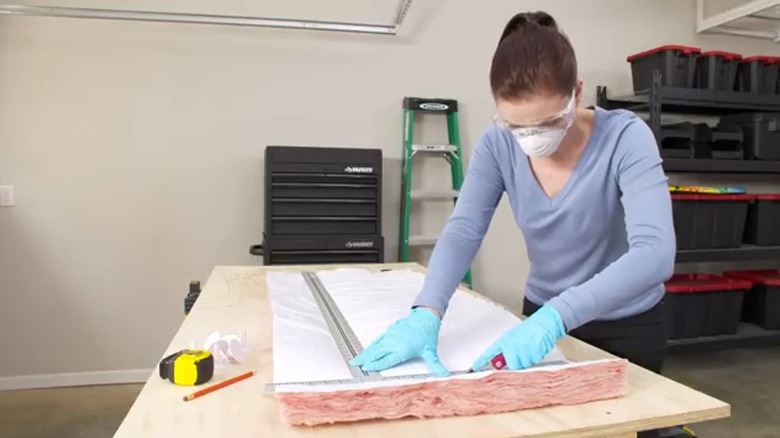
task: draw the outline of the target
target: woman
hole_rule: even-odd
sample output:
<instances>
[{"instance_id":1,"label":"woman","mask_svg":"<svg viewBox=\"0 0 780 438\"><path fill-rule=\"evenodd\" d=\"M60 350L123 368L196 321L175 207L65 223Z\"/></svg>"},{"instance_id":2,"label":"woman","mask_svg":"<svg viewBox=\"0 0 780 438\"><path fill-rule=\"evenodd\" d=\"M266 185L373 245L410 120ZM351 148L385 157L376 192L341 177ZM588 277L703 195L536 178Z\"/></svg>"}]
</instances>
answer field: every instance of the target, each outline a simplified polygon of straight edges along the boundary
<instances>
[{"instance_id":1,"label":"woman","mask_svg":"<svg viewBox=\"0 0 780 438\"><path fill-rule=\"evenodd\" d=\"M424 285L409 314L395 323L351 362L367 371L379 371L421 356L436 375L449 375L436 354L440 321L458 284L473 261L502 194L506 193L527 247L530 269L525 290L524 313L530 317L504 334L474 362L473 369L483 369L493 357L503 352L509 370L527 368L541 361L566 333L655 372L661 372L666 350L666 336L662 304L664 281L672 275L676 249L670 196L657 145L650 128L630 111L580 108L582 87L572 46L548 13L519 13L508 22L493 58L489 79L497 108L494 125L484 132L475 147L457 203L432 253Z\"/></svg>"}]
</instances>

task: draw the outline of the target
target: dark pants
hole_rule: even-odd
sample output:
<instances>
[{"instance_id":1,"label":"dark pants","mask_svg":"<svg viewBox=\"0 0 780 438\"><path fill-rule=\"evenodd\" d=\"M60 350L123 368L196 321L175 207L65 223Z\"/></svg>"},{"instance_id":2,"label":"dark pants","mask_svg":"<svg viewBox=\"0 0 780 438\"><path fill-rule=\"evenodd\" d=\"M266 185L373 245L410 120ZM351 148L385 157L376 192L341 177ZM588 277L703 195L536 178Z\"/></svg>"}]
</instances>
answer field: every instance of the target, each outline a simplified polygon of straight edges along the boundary
<instances>
[{"instance_id":1,"label":"dark pants","mask_svg":"<svg viewBox=\"0 0 780 438\"><path fill-rule=\"evenodd\" d=\"M640 314L617 320L607 321L594 321L570 331L569 335L614 355L628 360L634 364L660 374L662 370L666 355L667 334L666 330L663 300L647 311ZM539 306L525 299L523 305L523 314L529 316L537 310ZM638 433L638 438L650 438L659 436L659 431L648 431Z\"/></svg>"}]
</instances>

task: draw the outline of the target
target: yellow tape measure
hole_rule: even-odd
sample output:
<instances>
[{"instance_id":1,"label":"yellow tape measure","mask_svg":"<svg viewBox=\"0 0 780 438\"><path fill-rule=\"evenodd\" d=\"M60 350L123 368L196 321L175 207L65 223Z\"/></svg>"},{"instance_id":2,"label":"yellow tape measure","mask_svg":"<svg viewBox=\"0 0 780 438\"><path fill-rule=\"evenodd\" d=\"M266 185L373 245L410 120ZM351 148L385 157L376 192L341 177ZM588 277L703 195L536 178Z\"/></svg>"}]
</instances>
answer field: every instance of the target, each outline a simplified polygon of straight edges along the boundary
<instances>
[{"instance_id":1,"label":"yellow tape measure","mask_svg":"<svg viewBox=\"0 0 780 438\"><path fill-rule=\"evenodd\" d=\"M164 358L159 365L159 373L161 378L166 379L177 385L181 385L190 386L203 384L212 378L214 370L214 359L210 352L205 350L188 350L179 351Z\"/></svg>"}]
</instances>

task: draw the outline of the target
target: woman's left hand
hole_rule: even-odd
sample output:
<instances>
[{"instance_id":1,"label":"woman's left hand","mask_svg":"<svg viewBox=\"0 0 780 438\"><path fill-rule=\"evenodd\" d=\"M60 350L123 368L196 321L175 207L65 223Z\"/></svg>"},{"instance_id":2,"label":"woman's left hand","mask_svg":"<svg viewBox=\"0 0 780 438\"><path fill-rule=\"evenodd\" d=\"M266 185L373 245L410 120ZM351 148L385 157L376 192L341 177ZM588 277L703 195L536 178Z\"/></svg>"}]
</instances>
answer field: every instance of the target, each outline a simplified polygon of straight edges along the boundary
<instances>
[{"instance_id":1,"label":"woman's left hand","mask_svg":"<svg viewBox=\"0 0 780 438\"><path fill-rule=\"evenodd\" d=\"M506 332L473 363L472 370L478 371L485 367L496 355L503 353L508 370L516 370L528 368L542 361L553 349L557 341L566 334L565 327L559 314L552 306L544 305L524 321Z\"/></svg>"}]
</instances>

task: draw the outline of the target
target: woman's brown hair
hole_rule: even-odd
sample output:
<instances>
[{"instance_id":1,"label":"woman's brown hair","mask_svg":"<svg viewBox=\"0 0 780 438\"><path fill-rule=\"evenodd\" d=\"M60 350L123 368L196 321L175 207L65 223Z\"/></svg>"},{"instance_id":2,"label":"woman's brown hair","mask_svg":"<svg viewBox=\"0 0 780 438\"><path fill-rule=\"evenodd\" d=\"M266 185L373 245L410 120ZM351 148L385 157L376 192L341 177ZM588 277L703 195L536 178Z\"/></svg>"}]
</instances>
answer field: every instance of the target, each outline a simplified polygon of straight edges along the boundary
<instances>
[{"instance_id":1,"label":"woman's brown hair","mask_svg":"<svg viewBox=\"0 0 780 438\"><path fill-rule=\"evenodd\" d=\"M553 17L541 11L516 14L506 25L493 58L490 73L490 83L494 98L512 101L520 100L537 95L569 95L575 87L577 80L577 65L575 53L569 40L559 29Z\"/></svg>"}]
</instances>

